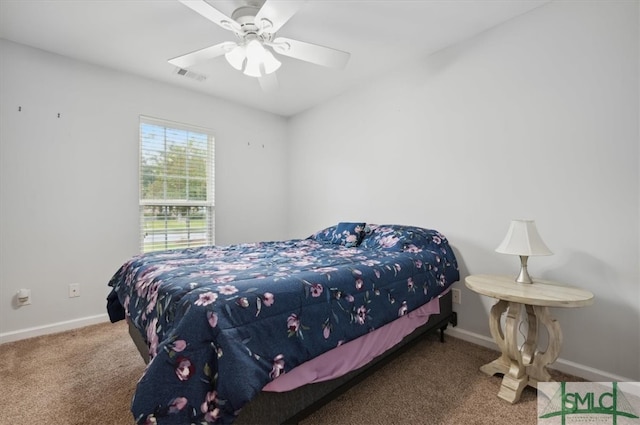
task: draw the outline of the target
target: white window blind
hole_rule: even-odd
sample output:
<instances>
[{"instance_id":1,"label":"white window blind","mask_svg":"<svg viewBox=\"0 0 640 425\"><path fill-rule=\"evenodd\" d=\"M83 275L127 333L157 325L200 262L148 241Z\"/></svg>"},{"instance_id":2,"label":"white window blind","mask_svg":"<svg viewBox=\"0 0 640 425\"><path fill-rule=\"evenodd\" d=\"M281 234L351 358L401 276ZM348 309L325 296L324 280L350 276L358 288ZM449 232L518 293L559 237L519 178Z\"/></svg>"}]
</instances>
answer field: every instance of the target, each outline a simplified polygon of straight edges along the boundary
<instances>
[{"instance_id":1,"label":"white window blind","mask_svg":"<svg viewBox=\"0 0 640 425\"><path fill-rule=\"evenodd\" d=\"M210 130L162 120L141 116L139 129L140 147L140 200L139 204L141 229L140 240L142 252L211 245L215 243L214 230L214 138Z\"/></svg>"}]
</instances>

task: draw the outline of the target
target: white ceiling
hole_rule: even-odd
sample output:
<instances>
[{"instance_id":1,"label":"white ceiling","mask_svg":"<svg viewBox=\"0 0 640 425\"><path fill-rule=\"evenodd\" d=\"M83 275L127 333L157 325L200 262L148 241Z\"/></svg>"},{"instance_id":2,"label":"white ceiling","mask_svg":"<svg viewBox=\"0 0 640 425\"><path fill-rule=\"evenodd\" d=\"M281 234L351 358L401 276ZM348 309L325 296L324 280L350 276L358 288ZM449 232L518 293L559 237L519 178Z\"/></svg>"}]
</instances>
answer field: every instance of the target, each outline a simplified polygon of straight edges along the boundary
<instances>
[{"instance_id":1,"label":"white ceiling","mask_svg":"<svg viewBox=\"0 0 640 425\"><path fill-rule=\"evenodd\" d=\"M233 69L222 56L193 67L192 71L208 76L202 83L176 74L168 59L211 45L234 39L234 35L202 17L176 0L0 0L0 37L9 40L91 63L184 87L285 116L290 116L323 102L360 84L413 61L419 60L438 50L468 38L548 2L542 0L308 0L277 35L335 48L352 53L345 70L335 70L280 56L283 66L276 72L280 88L272 93L262 91L257 80ZM220 11L230 16L234 9L250 0L208 1Z\"/></svg>"}]
</instances>

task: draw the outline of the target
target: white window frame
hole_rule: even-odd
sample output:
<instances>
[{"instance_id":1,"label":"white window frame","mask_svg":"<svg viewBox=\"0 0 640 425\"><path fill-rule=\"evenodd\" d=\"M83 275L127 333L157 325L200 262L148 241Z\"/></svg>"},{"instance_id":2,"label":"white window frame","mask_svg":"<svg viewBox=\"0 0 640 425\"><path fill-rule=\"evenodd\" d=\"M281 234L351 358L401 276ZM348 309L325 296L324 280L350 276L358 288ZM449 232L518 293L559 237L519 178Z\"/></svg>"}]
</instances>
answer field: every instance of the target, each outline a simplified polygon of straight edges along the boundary
<instances>
[{"instance_id":1,"label":"white window frame","mask_svg":"<svg viewBox=\"0 0 640 425\"><path fill-rule=\"evenodd\" d=\"M194 247L215 244L215 174L214 153L215 141L212 130L204 128L141 115L139 119L139 207L140 229L140 248L142 253L162 250ZM188 188L185 192L184 199L170 199L167 195L166 183L163 196L153 199L143 199L144 158L145 138L147 137L142 128L147 125L160 127L164 130L163 135L164 152L167 152L167 146L172 142L181 139L171 139L171 135L178 133L186 132L187 136L183 139L185 143L189 140L191 133L207 139L206 167L206 199L193 200L188 198ZM176 217L169 217L167 211L176 209L176 207L193 207L204 213L204 221L197 229L197 233L191 231L191 219L188 212L186 218ZM164 219L156 217L150 222L148 213L150 206L164 211ZM188 171L185 174L171 177L184 177L188 183ZM164 228L158 228L158 223L164 224ZM169 175L164 173L165 178ZM181 226L182 221L186 224Z\"/></svg>"}]
</instances>

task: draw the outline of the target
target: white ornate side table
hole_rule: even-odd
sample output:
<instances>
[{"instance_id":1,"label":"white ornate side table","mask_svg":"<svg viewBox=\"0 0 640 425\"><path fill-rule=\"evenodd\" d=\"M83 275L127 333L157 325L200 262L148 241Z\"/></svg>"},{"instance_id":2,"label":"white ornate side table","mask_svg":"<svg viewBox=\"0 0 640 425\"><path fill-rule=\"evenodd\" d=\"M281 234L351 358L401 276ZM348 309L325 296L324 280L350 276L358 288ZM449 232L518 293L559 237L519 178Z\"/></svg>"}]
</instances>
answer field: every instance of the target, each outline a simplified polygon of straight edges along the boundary
<instances>
[{"instance_id":1,"label":"white ornate side table","mask_svg":"<svg viewBox=\"0 0 640 425\"><path fill-rule=\"evenodd\" d=\"M481 367L480 370L490 376L499 373L504 374L498 397L515 404L520 398L522 391L527 385L537 387L537 382L548 382L552 380L546 368L558 358L562 342L562 334L559 323L549 313L549 307L579 307L593 304L594 296L591 292L549 281L534 279L532 284L518 284L513 276L497 275L471 275L465 278L465 283L468 288L480 294L498 299L497 303L491 308L490 323L490 331L502 354L499 358ZM538 322L542 323L548 331L548 345L545 351L540 351L538 347ZM521 346L518 345L518 332L520 325L525 319L528 324L526 338ZM500 318L506 311L504 330Z\"/></svg>"}]
</instances>

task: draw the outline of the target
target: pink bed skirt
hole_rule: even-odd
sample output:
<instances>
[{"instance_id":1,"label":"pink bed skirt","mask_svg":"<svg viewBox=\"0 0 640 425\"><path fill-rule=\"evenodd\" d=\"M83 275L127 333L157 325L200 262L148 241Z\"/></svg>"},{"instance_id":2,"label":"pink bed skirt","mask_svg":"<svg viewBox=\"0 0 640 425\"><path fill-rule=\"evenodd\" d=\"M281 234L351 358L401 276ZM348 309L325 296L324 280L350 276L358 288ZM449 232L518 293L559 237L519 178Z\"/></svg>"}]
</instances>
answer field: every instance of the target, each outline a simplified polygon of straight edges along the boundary
<instances>
[{"instance_id":1,"label":"pink bed skirt","mask_svg":"<svg viewBox=\"0 0 640 425\"><path fill-rule=\"evenodd\" d=\"M349 372L358 369L400 342L403 338L428 321L431 314L436 314L440 313L439 297L443 296L447 291L421 307L394 321L359 338L339 346L321 355L302 364L272 381L263 388L264 391L279 392L289 391L310 383L320 382L340 377Z\"/></svg>"}]
</instances>

